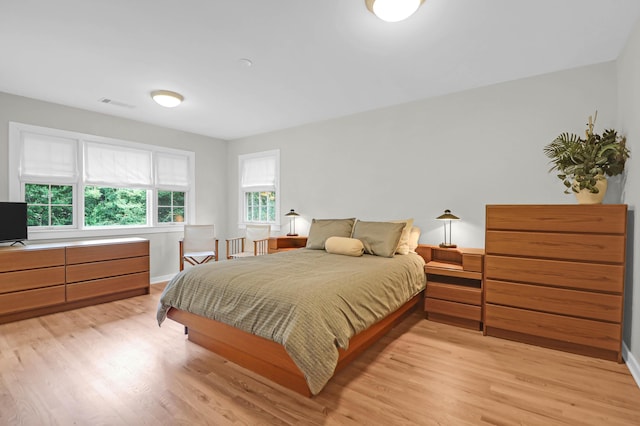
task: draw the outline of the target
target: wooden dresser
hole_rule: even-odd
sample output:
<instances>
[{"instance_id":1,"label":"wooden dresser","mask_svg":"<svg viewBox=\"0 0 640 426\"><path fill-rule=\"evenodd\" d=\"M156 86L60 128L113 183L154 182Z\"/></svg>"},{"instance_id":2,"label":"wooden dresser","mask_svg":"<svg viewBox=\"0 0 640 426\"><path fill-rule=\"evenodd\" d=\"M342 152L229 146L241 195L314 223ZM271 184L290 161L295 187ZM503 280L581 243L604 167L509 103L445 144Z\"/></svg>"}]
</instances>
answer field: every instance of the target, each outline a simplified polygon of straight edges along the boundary
<instances>
[{"instance_id":1,"label":"wooden dresser","mask_svg":"<svg viewBox=\"0 0 640 426\"><path fill-rule=\"evenodd\" d=\"M124 298L149 293L149 241L141 238L123 238L99 240L6 247L0 247L0 324L13 321Z\"/></svg>"},{"instance_id":2,"label":"wooden dresser","mask_svg":"<svg viewBox=\"0 0 640 426\"><path fill-rule=\"evenodd\" d=\"M621 362L623 306L627 214L627 205L487 205L486 220L484 302L484 334L490 335Z\"/></svg>"}]
</instances>

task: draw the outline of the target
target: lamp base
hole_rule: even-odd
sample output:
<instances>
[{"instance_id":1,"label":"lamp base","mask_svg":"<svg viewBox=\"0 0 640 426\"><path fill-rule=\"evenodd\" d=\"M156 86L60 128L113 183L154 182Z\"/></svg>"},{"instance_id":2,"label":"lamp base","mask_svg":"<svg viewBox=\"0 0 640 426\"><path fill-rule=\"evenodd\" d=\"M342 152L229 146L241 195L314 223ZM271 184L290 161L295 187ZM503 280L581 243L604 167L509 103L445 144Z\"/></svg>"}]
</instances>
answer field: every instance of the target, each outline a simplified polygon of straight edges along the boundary
<instances>
[{"instance_id":1,"label":"lamp base","mask_svg":"<svg viewBox=\"0 0 640 426\"><path fill-rule=\"evenodd\" d=\"M290 233L286 234L286 236L298 236L298 234L296 233Z\"/></svg>"},{"instance_id":2,"label":"lamp base","mask_svg":"<svg viewBox=\"0 0 640 426\"><path fill-rule=\"evenodd\" d=\"M458 246L455 244L440 243L439 246L441 248L455 248Z\"/></svg>"}]
</instances>

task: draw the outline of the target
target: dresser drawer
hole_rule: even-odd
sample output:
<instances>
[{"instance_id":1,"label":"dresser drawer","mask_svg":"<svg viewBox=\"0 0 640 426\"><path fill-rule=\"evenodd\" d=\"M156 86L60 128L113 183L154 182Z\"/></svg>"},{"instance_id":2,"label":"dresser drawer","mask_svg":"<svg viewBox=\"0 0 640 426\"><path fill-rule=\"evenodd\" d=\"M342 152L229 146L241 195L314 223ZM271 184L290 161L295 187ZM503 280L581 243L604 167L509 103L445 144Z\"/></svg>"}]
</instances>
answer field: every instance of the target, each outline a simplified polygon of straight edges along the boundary
<instances>
[{"instance_id":1,"label":"dresser drawer","mask_svg":"<svg viewBox=\"0 0 640 426\"><path fill-rule=\"evenodd\" d=\"M485 292L486 303L490 303L572 316L614 322L622 322L622 296L546 287L489 280L485 280Z\"/></svg>"},{"instance_id":2,"label":"dresser drawer","mask_svg":"<svg viewBox=\"0 0 640 426\"><path fill-rule=\"evenodd\" d=\"M145 256L149 256L149 245L148 241L139 241L141 242L105 244L100 244L83 246L83 245L68 247L66 249L66 261L67 265L127 258L132 257Z\"/></svg>"},{"instance_id":3,"label":"dresser drawer","mask_svg":"<svg viewBox=\"0 0 640 426\"><path fill-rule=\"evenodd\" d=\"M567 261L537 259L487 255L485 258L486 278L507 281L544 284L551 286L600 291L622 294L624 285L624 269L623 265L617 265L571 262Z\"/></svg>"},{"instance_id":4,"label":"dresser drawer","mask_svg":"<svg viewBox=\"0 0 640 426\"><path fill-rule=\"evenodd\" d=\"M485 307L485 325L488 329L495 328L566 342L618 352L621 350L621 325L584 319L563 316L495 305L486 302Z\"/></svg>"},{"instance_id":5,"label":"dresser drawer","mask_svg":"<svg viewBox=\"0 0 640 426\"><path fill-rule=\"evenodd\" d=\"M67 283L71 283L129 274L139 272L149 271L149 260L148 256L122 259L72 265L68 265L66 269L66 279Z\"/></svg>"},{"instance_id":6,"label":"dresser drawer","mask_svg":"<svg viewBox=\"0 0 640 426\"><path fill-rule=\"evenodd\" d=\"M0 294L0 314L4 314L23 311L65 303L65 285L61 285L50 287L3 294Z\"/></svg>"},{"instance_id":7,"label":"dresser drawer","mask_svg":"<svg viewBox=\"0 0 640 426\"><path fill-rule=\"evenodd\" d=\"M67 301L70 302L80 300L132 290L147 288L149 287L149 272L143 272L134 274L114 277L101 279L85 282L80 282L72 284L67 284Z\"/></svg>"},{"instance_id":8,"label":"dresser drawer","mask_svg":"<svg viewBox=\"0 0 640 426\"><path fill-rule=\"evenodd\" d=\"M481 306L477 306L431 298L427 297L425 300L425 310L428 313L436 313L459 318L463 318L476 321L482 321L482 311Z\"/></svg>"},{"instance_id":9,"label":"dresser drawer","mask_svg":"<svg viewBox=\"0 0 640 426\"><path fill-rule=\"evenodd\" d=\"M65 250L63 246L62 248L46 249L10 248L0 251L0 272L25 270L39 268L54 266L64 266L65 262Z\"/></svg>"},{"instance_id":10,"label":"dresser drawer","mask_svg":"<svg viewBox=\"0 0 640 426\"><path fill-rule=\"evenodd\" d=\"M64 266L56 266L58 267L45 268L11 272L0 273L0 294L22 290L26 290L65 284L65 270Z\"/></svg>"},{"instance_id":11,"label":"dresser drawer","mask_svg":"<svg viewBox=\"0 0 640 426\"><path fill-rule=\"evenodd\" d=\"M482 293L480 288L475 288L449 284L429 281L426 288L426 297L452 301L481 306L482 298Z\"/></svg>"},{"instance_id":12,"label":"dresser drawer","mask_svg":"<svg viewBox=\"0 0 640 426\"><path fill-rule=\"evenodd\" d=\"M527 231L583 233L621 234L626 232L626 219L627 206L622 204L616 205L569 205L486 205L486 229L498 230Z\"/></svg>"},{"instance_id":13,"label":"dresser drawer","mask_svg":"<svg viewBox=\"0 0 640 426\"><path fill-rule=\"evenodd\" d=\"M624 235L575 234L503 231L486 231L486 251L488 255L501 255L582 261L586 262L590 261L600 263L624 263L624 257L625 239Z\"/></svg>"}]
</instances>

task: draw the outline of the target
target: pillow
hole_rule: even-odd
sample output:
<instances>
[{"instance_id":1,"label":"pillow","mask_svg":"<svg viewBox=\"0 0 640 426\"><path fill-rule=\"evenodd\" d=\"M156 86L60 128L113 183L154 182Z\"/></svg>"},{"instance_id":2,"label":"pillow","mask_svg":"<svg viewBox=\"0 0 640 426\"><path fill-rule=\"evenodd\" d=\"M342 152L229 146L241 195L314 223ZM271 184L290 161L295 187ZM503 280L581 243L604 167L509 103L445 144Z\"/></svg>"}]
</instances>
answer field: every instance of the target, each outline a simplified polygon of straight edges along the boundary
<instances>
[{"instance_id":1,"label":"pillow","mask_svg":"<svg viewBox=\"0 0 640 426\"><path fill-rule=\"evenodd\" d=\"M392 257L394 255L403 230L406 224L405 222L396 223L388 222L373 222L357 221L353 230L353 237L362 241L366 253L384 257Z\"/></svg>"},{"instance_id":2,"label":"pillow","mask_svg":"<svg viewBox=\"0 0 640 426\"><path fill-rule=\"evenodd\" d=\"M310 228L306 247L310 249L325 249L325 242L328 238L333 236L346 237L351 237L355 218L351 218L347 219L313 219Z\"/></svg>"},{"instance_id":3,"label":"pillow","mask_svg":"<svg viewBox=\"0 0 640 426\"><path fill-rule=\"evenodd\" d=\"M419 243L419 239L421 232L420 228L416 227L412 227L408 243L409 253L416 253L416 249Z\"/></svg>"},{"instance_id":4,"label":"pillow","mask_svg":"<svg viewBox=\"0 0 640 426\"><path fill-rule=\"evenodd\" d=\"M410 252L409 247L409 240L412 227L414 219L411 218L406 220L395 220L390 222L395 223L406 223L406 224L402 232L400 240L396 249L396 253L399 254L405 255Z\"/></svg>"},{"instance_id":5,"label":"pillow","mask_svg":"<svg viewBox=\"0 0 640 426\"><path fill-rule=\"evenodd\" d=\"M328 253L352 256L358 257L363 255L364 251L363 243L359 240L354 238L332 236L327 239L325 243L325 248Z\"/></svg>"}]
</instances>

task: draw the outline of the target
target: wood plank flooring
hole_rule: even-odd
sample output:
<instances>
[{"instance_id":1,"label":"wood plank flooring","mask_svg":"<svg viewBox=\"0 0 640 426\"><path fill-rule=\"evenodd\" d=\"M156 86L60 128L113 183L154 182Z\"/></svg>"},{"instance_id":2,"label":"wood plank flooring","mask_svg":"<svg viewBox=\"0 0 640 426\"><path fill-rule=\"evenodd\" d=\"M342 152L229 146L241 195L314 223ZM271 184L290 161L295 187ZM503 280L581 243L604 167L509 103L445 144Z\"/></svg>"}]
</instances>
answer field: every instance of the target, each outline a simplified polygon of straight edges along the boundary
<instances>
[{"instance_id":1,"label":"wood plank flooring","mask_svg":"<svg viewBox=\"0 0 640 426\"><path fill-rule=\"evenodd\" d=\"M336 376L318 396L308 399L279 387L185 340L182 326L168 319L160 329L155 322L155 311L162 286L154 285L149 295L8 324L0 325L0 425L387 425L640 425L640 390L624 365L484 336L476 332L424 320L422 312L416 312Z\"/></svg>"}]
</instances>

